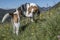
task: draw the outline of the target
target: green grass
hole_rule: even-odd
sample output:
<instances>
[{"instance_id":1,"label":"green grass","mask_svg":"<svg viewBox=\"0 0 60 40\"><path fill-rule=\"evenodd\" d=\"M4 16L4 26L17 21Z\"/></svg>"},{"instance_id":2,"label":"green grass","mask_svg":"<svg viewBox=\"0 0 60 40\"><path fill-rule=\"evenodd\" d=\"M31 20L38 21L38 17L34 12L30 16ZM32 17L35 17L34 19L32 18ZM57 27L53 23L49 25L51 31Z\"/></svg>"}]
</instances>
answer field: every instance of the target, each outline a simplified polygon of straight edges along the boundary
<instances>
[{"instance_id":1,"label":"green grass","mask_svg":"<svg viewBox=\"0 0 60 40\"><path fill-rule=\"evenodd\" d=\"M11 23L4 23L4 24L0 24L0 40L58 40L57 35L60 35L60 12L59 11L57 11L57 9L55 10L53 9L53 10L50 10L50 14L49 14L49 11L47 11L46 13L42 13L39 18L40 20L37 21L37 22L34 22L33 23L29 21L28 20L27 18L24 19L24 18L21 21L20 31L18 36L12 33L13 27L12 27ZM59 9L60 10L60 9ZM27 20L27 21L26 21Z\"/></svg>"}]
</instances>

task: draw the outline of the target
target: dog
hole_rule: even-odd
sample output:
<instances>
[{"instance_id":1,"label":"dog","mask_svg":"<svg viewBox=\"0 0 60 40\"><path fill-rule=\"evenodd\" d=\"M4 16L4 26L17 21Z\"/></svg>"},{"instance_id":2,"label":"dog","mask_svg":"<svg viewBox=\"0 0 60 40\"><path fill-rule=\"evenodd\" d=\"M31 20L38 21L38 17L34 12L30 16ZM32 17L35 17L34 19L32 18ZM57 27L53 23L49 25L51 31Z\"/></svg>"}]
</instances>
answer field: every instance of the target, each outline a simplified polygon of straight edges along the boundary
<instances>
[{"instance_id":1,"label":"dog","mask_svg":"<svg viewBox=\"0 0 60 40\"><path fill-rule=\"evenodd\" d=\"M6 19L7 18L10 16L11 16L11 21L13 25L13 33L16 33L17 36L19 32L20 23L20 19L21 15L25 17L27 17L31 18L31 22L34 22L34 14L40 15L38 14L40 14L40 10L38 5L34 3L24 3L26 4L22 4L21 6L17 8L15 12L11 13L6 13L3 18L2 20L2 24Z\"/></svg>"}]
</instances>

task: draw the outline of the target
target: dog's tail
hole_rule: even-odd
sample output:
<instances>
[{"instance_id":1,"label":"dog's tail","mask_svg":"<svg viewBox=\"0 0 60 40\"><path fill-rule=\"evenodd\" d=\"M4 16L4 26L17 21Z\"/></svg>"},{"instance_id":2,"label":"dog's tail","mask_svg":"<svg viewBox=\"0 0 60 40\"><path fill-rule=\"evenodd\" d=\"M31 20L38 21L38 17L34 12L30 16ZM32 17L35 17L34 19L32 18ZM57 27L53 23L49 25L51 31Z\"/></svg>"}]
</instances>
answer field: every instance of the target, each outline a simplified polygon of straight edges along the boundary
<instances>
[{"instance_id":1,"label":"dog's tail","mask_svg":"<svg viewBox=\"0 0 60 40\"><path fill-rule=\"evenodd\" d=\"M9 13L6 13L3 18L2 21L2 23L9 17Z\"/></svg>"}]
</instances>

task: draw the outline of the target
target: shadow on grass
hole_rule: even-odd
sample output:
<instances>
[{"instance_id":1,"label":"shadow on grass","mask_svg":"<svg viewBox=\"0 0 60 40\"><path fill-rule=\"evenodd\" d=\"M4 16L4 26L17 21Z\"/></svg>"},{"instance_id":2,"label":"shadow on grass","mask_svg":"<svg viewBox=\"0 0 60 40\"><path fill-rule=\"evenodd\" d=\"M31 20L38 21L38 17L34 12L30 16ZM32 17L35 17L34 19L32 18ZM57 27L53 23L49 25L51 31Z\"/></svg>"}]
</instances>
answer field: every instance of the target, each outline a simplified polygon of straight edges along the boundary
<instances>
[{"instance_id":1,"label":"shadow on grass","mask_svg":"<svg viewBox=\"0 0 60 40\"><path fill-rule=\"evenodd\" d=\"M26 24L22 26L21 26L19 30L20 32L25 30L27 26L28 27L32 22L30 22ZM35 20L34 19L34 23L37 23L41 20L39 19Z\"/></svg>"},{"instance_id":2,"label":"shadow on grass","mask_svg":"<svg viewBox=\"0 0 60 40\"><path fill-rule=\"evenodd\" d=\"M28 28L29 24L30 24L32 23L28 23L20 27L19 31L21 32L25 30L27 26Z\"/></svg>"}]
</instances>

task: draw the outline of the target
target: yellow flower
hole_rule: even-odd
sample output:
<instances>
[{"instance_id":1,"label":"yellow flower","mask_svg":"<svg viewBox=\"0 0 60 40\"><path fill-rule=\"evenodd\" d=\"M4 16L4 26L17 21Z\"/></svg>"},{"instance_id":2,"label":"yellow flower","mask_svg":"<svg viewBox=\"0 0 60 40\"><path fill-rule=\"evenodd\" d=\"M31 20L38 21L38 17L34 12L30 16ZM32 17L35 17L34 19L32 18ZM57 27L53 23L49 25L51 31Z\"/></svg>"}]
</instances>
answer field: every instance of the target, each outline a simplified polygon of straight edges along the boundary
<instances>
[{"instance_id":1,"label":"yellow flower","mask_svg":"<svg viewBox=\"0 0 60 40\"><path fill-rule=\"evenodd\" d=\"M43 17L43 14L40 14L40 17Z\"/></svg>"},{"instance_id":2,"label":"yellow flower","mask_svg":"<svg viewBox=\"0 0 60 40\"><path fill-rule=\"evenodd\" d=\"M33 25L32 28L33 29L34 29Z\"/></svg>"},{"instance_id":3,"label":"yellow flower","mask_svg":"<svg viewBox=\"0 0 60 40\"><path fill-rule=\"evenodd\" d=\"M3 33L2 36L5 36Z\"/></svg>"},{"instance_id":4,"label":"yellow flower","mask_svg":"<svg viewBox=\"0 0 60 40\"><path fill-rule=\"evenodd\" d=\"M34 33L30 33L33 35L34 35Z\"/></svg>"},{"instance_id":5,"label":"yellow flower","mask_svg":"<svg viewBox=\"0 0 60 40\"><path fill-rule=\"evenodd\" d=\"M54 13L49 13L52 15Z\"/></svg>"}]
</instances>

